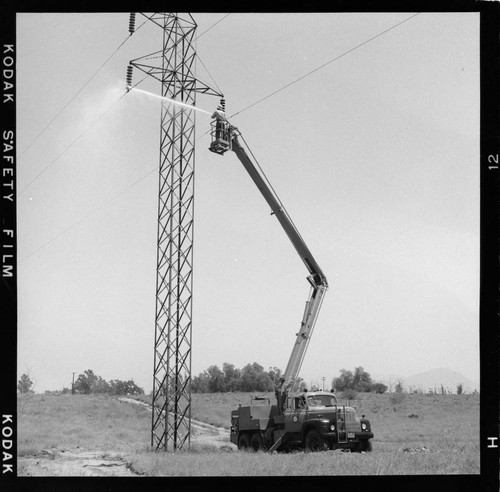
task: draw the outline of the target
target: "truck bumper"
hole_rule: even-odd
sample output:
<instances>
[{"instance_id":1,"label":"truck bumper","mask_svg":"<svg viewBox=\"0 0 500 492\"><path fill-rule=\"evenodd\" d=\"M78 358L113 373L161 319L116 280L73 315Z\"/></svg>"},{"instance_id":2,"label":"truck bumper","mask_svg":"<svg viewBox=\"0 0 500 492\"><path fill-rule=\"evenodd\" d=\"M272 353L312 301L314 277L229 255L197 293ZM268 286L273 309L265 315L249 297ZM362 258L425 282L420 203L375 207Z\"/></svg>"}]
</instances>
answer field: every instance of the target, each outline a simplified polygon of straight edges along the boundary
<instances>
[{"instance_id":1,"label":"truck bumper","mask_svg":"<svg viewBox=\"0 0 500 492\"><path fill-rule=\"evenodd\" d=\"M355 432L353 437L348 437L347 440L349 442L356 442L360 440L364 440L373 438L374 434L371 432ZM337 437L337 433L335 432L329 432L327 433L322 433L322 435L326 440L331 441L338 442Z\"/></svg>"},{"instance_id":2,"label":"truck bumper","mask_svg":"<svg viewBox=\"0 0 500 492\"><path fill-rule=\"evenodd\" d=\"M365 439L370 439L374 437L374 434L371 432L364 432L360 433L355 433L355 438L358 439L362 440Z\"/></svg>"}]
</instances>

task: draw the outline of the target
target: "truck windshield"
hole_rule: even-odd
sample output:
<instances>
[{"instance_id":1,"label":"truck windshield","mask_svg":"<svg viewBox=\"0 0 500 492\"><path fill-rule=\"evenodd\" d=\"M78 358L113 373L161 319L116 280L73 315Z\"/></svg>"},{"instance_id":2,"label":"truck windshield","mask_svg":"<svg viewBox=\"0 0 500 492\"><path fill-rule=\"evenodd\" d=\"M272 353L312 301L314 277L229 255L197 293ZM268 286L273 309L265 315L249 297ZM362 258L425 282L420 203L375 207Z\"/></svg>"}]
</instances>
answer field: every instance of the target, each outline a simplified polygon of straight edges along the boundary
<instances>
[{"instance_id":1,"label":"truck windshield","mask_svg":"<svg viewBox=\"0 0 500 492\"><path fill-rule=\"evenodd\" d=\"M334 396L326 395L312 395L307 397L307 402L309 407L328 406L333 406L336 404L336 400Z\"/></svg>"}]
</instances>

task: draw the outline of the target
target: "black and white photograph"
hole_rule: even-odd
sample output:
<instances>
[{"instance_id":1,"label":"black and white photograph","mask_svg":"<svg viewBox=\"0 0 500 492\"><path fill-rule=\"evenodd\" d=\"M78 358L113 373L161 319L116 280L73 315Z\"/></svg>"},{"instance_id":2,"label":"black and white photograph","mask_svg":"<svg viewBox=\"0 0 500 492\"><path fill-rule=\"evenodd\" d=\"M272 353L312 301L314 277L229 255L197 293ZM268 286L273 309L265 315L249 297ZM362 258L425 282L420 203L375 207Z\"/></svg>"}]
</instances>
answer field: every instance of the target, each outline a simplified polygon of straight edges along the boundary
<instances>
[{"instance_id":1,"label":"black and white photograph","mask_svg":"<svg viewBox=\"0 0 500 492\"><path fill-rule=\"evenodd\" d=\"M498 103L492 101L489 115L482 99L493 92L482 61L489 26L485 11L471 3L452 10L420 11L418 7L392 11L286 12L231 11L145 12L17 10L9 19L14 41L4 31L2 77L3 300L11 303L8 331L14 340L8 355L12 406L2 409L3 473L28 481L36 477L130 477L300 477L405 477L410 485L430 477L487 490L498 481L498 469L487 470L498 458L498 335L498 252L498 223L494 222L500 150L497 133L487 132L488 118L498 117ZM492 18L498 19L499 7L488 1Z\"/></svg>"}]
</instances>

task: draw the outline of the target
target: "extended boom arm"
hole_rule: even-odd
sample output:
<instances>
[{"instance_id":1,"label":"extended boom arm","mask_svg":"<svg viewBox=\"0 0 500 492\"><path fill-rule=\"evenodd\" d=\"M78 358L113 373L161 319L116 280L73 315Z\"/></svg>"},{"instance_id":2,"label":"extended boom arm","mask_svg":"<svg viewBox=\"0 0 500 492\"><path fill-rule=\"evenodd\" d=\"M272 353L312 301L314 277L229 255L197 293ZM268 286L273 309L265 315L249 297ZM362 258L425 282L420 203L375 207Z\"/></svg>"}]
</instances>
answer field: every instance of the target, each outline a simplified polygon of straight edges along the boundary
<instances>
[{"instance_id":1,"label":"extended boom arm","mask_svg":"<svg viewBox=\"0 0 500 492\"><path fill-rule=\"evenodd\" d=\"M310 274L307 278L311 286L310 294L306 304L301 326L285 371L281 379L281 383L276 393L280 413L287 393L292 387L299 374L300 369L322 302L324 294L328 287L327 279L311 253L277 196L240 143L239 138L241 134L235 127L224 121L223 131L214 132L215 137L209 149L217 153L222 154L229 149L233 150L260 191L283 228L308 270ZM220 119L215 123L220 125Z\"/></svg>"}]
</instances>

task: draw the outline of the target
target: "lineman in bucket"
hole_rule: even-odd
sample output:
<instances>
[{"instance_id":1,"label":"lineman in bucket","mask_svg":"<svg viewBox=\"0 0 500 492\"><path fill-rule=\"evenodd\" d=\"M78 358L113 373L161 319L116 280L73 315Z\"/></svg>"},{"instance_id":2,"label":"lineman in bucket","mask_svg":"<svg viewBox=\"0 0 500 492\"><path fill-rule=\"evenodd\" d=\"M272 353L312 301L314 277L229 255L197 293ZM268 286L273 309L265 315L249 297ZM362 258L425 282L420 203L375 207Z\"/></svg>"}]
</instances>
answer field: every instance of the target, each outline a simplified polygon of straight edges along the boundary
<instances>
[{"instance_id":1,"label":"lineman in bucket","mask_svg":"<svg viewBox=\"0 0 500 492\"><path fill-rule=\"evenodd\" d=\"M215 140L228 140L227 135L227 130L228 124L224 110L222 106L223 105L219 105L212 115L211 117L216 119L215 134Z\"/></svg>"}]
</instances>

